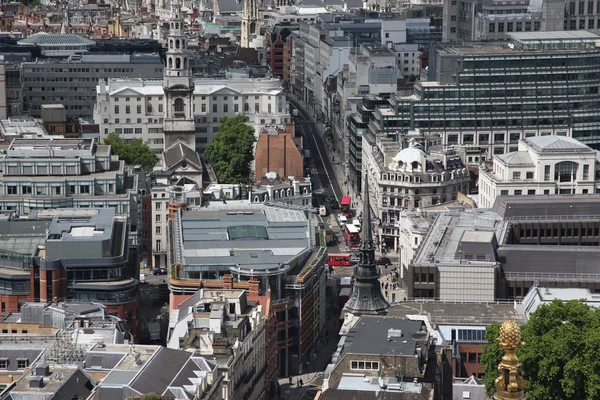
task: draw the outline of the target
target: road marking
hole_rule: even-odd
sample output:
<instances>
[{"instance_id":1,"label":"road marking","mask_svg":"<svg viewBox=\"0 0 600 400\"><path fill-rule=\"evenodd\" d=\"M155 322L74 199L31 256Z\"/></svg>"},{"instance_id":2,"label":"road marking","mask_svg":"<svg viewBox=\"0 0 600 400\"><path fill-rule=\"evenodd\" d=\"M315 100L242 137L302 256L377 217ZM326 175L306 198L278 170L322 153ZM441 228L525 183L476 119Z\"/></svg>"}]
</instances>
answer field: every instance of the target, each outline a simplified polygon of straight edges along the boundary
<instances>
[{"instance_id":1,"label":"road marking","mask_svg":"<svg viewBox=\"0 0 600 400\"><path fill-rule=\"evenodd\" d=\"M339 199L333 187L333 184L329 174L325 163L319 146L315 138L314 137L314 132L311 136L312 138L318 153L321 160L322 165L330 184L333 193L335 197L337 202L339 203ZM313 124L313 128L318 132L318 128L317 128L315 123L307 117L308 114L304 115L303 110L294 104L301 115ZM302 131L306 134L306 132Z\"/></svg>"}]
</instances>

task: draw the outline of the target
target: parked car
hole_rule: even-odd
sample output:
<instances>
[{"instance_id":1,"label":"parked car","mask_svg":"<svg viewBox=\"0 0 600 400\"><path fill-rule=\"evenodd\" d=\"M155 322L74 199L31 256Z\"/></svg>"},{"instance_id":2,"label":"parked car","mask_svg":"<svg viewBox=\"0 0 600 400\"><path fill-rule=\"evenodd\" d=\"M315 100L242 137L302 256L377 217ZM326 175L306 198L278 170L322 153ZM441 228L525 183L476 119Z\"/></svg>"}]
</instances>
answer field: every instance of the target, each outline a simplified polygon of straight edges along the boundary
<instances>
[{"instance_id":1,"label":"parked car","mask_svg":"<svg viewBox=\"0 0 600 400\"><path fill-rule=\"evenodd\" d=\"M391 265L391 261L390 259L386 257L382 257L377 260L377 265L381 265L386 266Z\"/></svg>"},{"instance_id":2,"label":"parked car","mask_svg":"<svg viewBox=\"0 0 600 400\"><path fill-rule=\"evenodd\" d=\"M153 271L154 276L155 275L167 275L168 273L167 269L165 268L158 268Z\"/></svg>"}]
</instances>

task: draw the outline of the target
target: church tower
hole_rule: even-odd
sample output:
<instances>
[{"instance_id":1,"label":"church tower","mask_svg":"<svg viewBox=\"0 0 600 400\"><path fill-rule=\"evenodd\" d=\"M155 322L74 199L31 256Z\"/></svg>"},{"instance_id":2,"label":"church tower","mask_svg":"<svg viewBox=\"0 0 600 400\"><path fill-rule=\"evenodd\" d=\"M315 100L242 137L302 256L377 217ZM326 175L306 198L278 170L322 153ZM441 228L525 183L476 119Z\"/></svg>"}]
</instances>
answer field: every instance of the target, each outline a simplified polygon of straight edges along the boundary
<instances>
[{"instance_id":1,"label":"church tower","mask_svg":"<svg viewBox=\"0 0 600 400\"><path fill-rule=\"evenodd\" d=\"M380 276L375 258L375 248L372 237L372 224L369 200L369 191L368 176L366 176L363 195L364 203L361 239L361 243L359 247L359 262L354 269L354 282L351 296L344 308L344 312L353 316L385 314L388 310L389 304L385 299L381 291L379 278Z\"/></svg>"},{"instance_id":2,"label":"church tower","mask_svg":"<svg viewBox=\"0 0 600 400\"><path fill-rule=\"evenodd\" d=\"M242 23L241 34L241 47L246 48L250 48L250 43L252 39L260 36L260 25L258 15L258 9L257 0L244 0L243 7Z\"/></svg>"},{"instance_id":3,"label":"church tower","mask_svg":"<svg viewBox=\"0 0 600 400\"><path fill-rule=\"evenodd\" d=\"M168 48L166 55L166 64L164 71L163 87L165 95L165 114L163 127L164 141L164 148L168 149L178 141L184 142L190 149L195 149L195 124L193 110L194 81L189 66L189 56L187 50L187 38L185 34L185 27L184 16L181 11L181 0L171 0L171 19L169 23Z\"/></svg>"}]
</instances>

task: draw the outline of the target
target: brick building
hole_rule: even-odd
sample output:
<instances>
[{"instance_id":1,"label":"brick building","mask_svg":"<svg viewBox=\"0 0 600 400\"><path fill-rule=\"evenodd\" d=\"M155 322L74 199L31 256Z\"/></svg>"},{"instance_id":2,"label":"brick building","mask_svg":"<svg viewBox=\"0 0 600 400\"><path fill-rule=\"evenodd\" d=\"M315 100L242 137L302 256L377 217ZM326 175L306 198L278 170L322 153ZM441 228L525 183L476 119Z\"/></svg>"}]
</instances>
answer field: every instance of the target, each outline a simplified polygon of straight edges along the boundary
<instances>
[{"instance_id":1,"label":"brick building","mask_svg":"<svg viewBox=\"0 0 600 400\"><path fill-rule=\"evenodd\" d=\"M266 58L271 70L271 72L274 76L283 77L284 73L284 47L287 39L291 32L289 28L276 26L273 32L268 32L266 35Z\"/></svg>"},{"instance_id":2,"label":"brick building","mask_svg":"<svg viewBox=\"0 0 600 400\"><path fill-rule=\"evenodd\" d=\"M259 136L256 147L255 160L255 172L257 180L264 177L269 172L275 172L279 178L286 178L292 176L298 179L304 176L304 158L301 138L294 138L294 124L286 124L282 126L263 127Z\"/></svg>"}]
</instances>

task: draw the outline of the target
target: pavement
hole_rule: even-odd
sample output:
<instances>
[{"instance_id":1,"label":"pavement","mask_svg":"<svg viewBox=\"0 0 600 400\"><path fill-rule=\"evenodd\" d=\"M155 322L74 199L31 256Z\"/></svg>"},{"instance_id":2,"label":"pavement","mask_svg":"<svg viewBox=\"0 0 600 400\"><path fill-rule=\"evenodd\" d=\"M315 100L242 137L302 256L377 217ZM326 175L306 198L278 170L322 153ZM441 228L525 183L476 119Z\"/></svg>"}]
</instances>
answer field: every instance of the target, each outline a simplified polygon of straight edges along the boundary
<instances>
[{"instance_id":1,"label":"pavement","mask_svg":"<svg viewBox=\"0 0 600 400\"><path fill-rule=\"evenodd\" d=\"M339 162L333 160L338 158L331 154L323 136L324 127L323 123L316 123L314 116L314 111L308 110L304 104L298 100L295 96L288 94L288 101L299 111L299 116L294 118L296 124L296 128L302 133L310 149L320 186L327 190L328 195L335 197L339 203L344 194L343 187L344 189L343 181L338 178L344 175L340 173Z\"/></svg>"}]
</instances>

